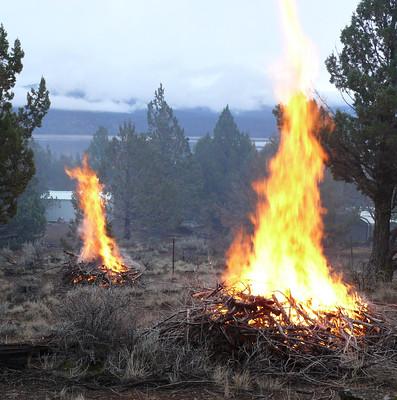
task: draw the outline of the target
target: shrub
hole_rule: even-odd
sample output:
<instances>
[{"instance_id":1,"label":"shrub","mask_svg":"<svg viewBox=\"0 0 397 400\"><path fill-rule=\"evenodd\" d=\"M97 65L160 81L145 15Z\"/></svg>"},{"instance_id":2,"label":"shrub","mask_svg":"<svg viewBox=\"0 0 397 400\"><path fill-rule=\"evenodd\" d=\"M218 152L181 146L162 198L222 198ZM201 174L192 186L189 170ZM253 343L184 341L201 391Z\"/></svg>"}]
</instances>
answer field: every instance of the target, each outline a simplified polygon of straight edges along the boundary
<instances>
[{"instance_id":1,"label":"shrub","mask_svg":"<svg viewBox=\"0 0 397 400\"><path fill-rule=\"evenodd\" d=\"M57 328L57 338L64 347L69 348L78 346L78 352L85 356L92 362L103 360L109 349L115 350L124 346L129 346L133 343L136 330L136 321L129 289L122 288L80 287L69 292L63 302L59 304L55 311L59 324Z\"/></svg>"}]
</instances>

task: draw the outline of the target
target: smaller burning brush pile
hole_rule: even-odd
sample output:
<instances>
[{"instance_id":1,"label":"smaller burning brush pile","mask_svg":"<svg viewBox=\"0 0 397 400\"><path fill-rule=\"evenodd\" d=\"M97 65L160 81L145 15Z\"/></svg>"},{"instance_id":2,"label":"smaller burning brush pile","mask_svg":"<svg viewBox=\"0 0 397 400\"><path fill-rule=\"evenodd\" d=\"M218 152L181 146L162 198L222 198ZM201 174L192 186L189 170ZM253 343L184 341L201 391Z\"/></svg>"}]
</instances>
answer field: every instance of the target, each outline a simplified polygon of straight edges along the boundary
<instances>
[{"instance_id":1,"label":"smaller burning brush pile","mask_svg":"<svg viewBox=\"0 0 397 400\"><path fill-rule=\"evenodd\" d=\"M366 368L387 360L397 363L397 332L391 323L379 312L364 304L358 306L353 313L339 308L332 312L320 312L298 303L292 296L280 293L276 293L269 298L237 292L219 285L215 290L200 291L194 294L195 304L189 309L180 312L160 325L160 335L166 339L196 347L204 346L209 349L217 360L232 362L256 373L295 376L310 380L336 379L359 373Z\"/></svg>"},{"instance_id":2,"label":"smaller burning brush pile","mask_svg":"<svg viewBox=\"0 0 397 400\"><path fill-rule=\"evenodd\" d=\"M64 276L64 280L69 283L76 284L93 284L101 286L120 285L131 285L140 277L141 272L128 267L124 263L119 249L115 240L108 235L106 224L105 198L103 195L103 187L94 171L91 169L88 163L88 157L85 155L83 159L82 166L71 169L66 168L65 170L69 177L77 180L77 188L76 192L79 206L83 215L82 221L79 227L79 231L83 244L81 251L79 256L69 253L69 260L65 263L66 271Z\"/></svg>"},{"instance_id":3,"label":"smaller burning brush pile","mask_svg":"<svg viewBox=\"0 0 397 400\"><path fill-rule=\"evenodd\" d=\"M97 260L87 261L81 261L78 255L76 255L70 252L65 252L68 256L68 260L64 263L65 271L63 278L66 284L72 284L93 285L107 287L114 285L123 286L130 286L135 284L142 274L141 271L128 267L125 265L121 264L122 269L118 272L114 272Z\"/></svg>"}]
</instances>

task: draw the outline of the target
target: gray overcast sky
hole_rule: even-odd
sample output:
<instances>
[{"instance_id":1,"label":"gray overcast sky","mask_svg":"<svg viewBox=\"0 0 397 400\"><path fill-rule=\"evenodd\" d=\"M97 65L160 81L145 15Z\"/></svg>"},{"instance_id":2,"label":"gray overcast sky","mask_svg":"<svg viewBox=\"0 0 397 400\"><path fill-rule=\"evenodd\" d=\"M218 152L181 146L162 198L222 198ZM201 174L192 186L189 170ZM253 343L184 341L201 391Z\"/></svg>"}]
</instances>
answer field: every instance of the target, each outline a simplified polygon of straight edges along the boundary
<instances>
[{"instance_id":1,"label":"gray overcast sky","mask_svg":"<svg viewBox=\"0 0 397 400\"><path fill-rule=\"evenodd\" d=\"M12 0L0 0L1 20L8 32L10 41L19 38L25 51L24 70L18 82L16 101L22 103L26 90L22 86L37 83L44 76L52 93L53 108L120 111L128 111L133 108L131 100L136 99L140 105L150 100L160 81L165 85L168 102L177 108L201 106L218 110L228 102L233 109L252 109L274 102L271 70L282 55L282 34L277 0ZM318 51L319 73L316 88L331 102L337 102L338 96L329 83L323 60L339 45L340 30L347 24L359 0L297 0L300 18L304 30L314 43ZM71 96L67 94L82 92L85 96Z\"/></svg>"}]
</instances>

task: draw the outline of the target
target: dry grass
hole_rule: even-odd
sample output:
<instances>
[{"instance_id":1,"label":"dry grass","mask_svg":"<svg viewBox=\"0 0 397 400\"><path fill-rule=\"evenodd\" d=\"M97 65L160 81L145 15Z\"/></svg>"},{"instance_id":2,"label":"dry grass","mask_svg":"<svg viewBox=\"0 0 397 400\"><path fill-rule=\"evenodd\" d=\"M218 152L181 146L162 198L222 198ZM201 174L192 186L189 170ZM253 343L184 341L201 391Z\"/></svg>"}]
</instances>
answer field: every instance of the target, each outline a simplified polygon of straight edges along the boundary
<instances>
[{"instance_id":1,"label":"dry grass","mask_svg":"<svg viewBox=\"0 0 397 400\"><path fill-rule=\"evenodd\" d=\"M65 387L59 392L58 396L59 400L86 400L86 397L81 393L76 393L76 390Z\"/></svg>"},{"instance_id":2,"label":"dry grass","mask_svg":"<svg viewBox=\"0 0 397 400\"><path fill-rule=\"evenodd\" d=\"M172 383L177 382L194 377L195 380L209 380L212 374L214 366L210 360L210 354L204 349L197 350L184 346L176 346L164 341L158 335L154 330L153 332L141 336L134 341L131 346L126 346L118 350L109 353L105 363L104 370L112 376L123 382L141 382L149 379Z\"/></svg>"},{"instance_id":3,"label":"dry grass","mask_svg":"<svg viewBox=\"0 0 397 400\"><path fill-rule=\"evenodd\" d=\"M277 393L274 398L299 399L285 385L283 377L259 376L247 372L243 366L229 364L217 365L207 348L193 349L186 345L171 345L159 337L156 331L143 335L144 330L178 310L188 307L191 301L191 290L200 287L213 287L221 278L223 259L212 256L204 240L192 238L177 239L175 273L172 275L171 250L170 243L132 246L123 250L132 258L147 266L139 286L129 289L104 290L100 288L72 288L63 286L61 282L63 255L61 251L42 248L38 253L30 244L18 253L5 248L0 253L0 339L4 342L37 338L55 332L62 347L66 352L55 357L48 357L40 360L40 368L47 371L54 371L77 380L94 376L106 377L121 383L138 382L153 379L159 382L203 381L211 383L211 388L222 394L224 398L242 398L248 393L254 392L266 399L272 393ZM373 297L376 301L397 303L397 288L393 285L383 285L374 292ZM56 398L67 400L83 400L82 393L66 390ZM391 385L392 378L389 373L382 381L386 385ZM15 265L6 260L17 260ZM380 374L378 366L374 374ZM359 360L346 360L350 362L359 362Z\"/></svg>"},{"instance_id":4,"label":"dry grass","mask_svg":"<svg viewBox=\"0 0 397 400\"><path fill-rule=\"evenodd\" d=\"M0 249L0 304L9 304L6 316L0 312L0 338L9 341L29 340L47 335L59 316L53 316L48 310L52 311L62 304L66 295L71 289L62 285L61 279L62 273L61 267L65 259L63 252L59 249L47 249L44 243L25 244L19 251L14 251L9 248ZM156 243L151 247L140 245L123 250L129 257L146 265L146 270L141 280L143 286L133 287L128 297L134 305L134 312L141 314L137 323L140 327L147 327L155 323L159 318L163 318L175 309L187 304L190 299L189 294L192 287L207 286L213 286L217 279L217 271L213 263L209 263L204 241L200 239L189 238L185 240L177 240L177 258L175 274L171 272L171 263L170 242L161 244ZM195 252L197 248L199 261L189 262L182 260L183 252Z\"/></svg>"},{"instance_id":5,"label":"dry grass","mask_svg":"<svg viewBox=\"0 0 397 400\"><path fill-rule=\"evenodd\" d=\"M116 352L110 353L106 360L105 369L112 375L123 381L132 381L144 379L153 374L157 367L163 364L164 360L161 359L163 355L160 343L154 336L149 336L139 340L132 346L123 348Z\"/></svg>"}]
</instances>

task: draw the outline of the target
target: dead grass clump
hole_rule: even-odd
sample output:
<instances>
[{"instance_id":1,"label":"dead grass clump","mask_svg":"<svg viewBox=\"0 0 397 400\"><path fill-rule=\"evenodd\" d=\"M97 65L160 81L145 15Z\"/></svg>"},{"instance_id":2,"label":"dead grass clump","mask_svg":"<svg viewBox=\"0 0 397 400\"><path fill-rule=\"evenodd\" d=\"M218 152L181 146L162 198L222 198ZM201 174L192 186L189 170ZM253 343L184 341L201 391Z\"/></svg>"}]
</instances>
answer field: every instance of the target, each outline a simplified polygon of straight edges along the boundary
<instances>
[{"instance_id":1,"label":"dead grass clump","mask_svg":"<svg viewBox=\"0 0 397 400\"><path fill-rule=\"evenodd\" d=\"M24 323L24 328L22 332L23 336L23 338L29 340L33 339L43 338L49 335L52 331L52 327L46 319L42 318L37 319L27 323Z\"/></svg>"},{"instance_id":2,"label":"dead grass clump","mask_svg":"<svg viewBox=\"0 0 397 400\"><path fill-rule=\"evenodd\" d=\"M376 302L388 304L397 304L397 283L395 282L393 283L385 283L379 284L372 295L372 297Z\"/></svg>"},{"instance_id":3,"label":"dead grass clump","mask_svg":"<svg viewBox=\"0 0 397 400\"><path fill-rule=\"evenodd\" d=\"M1 322L0 320L0 340L3 342L8 342L9 340L13 340L17 335L19 330L19 326L12 321L7 321Z\"/></svg>"},{"instance_id":4,"label":"dead grass clump","mask_svg":"<svg viewBox=\"0 0 397 400\"><path fill-rule=\"evenodd\" d=\"M40 289L41 282L39 277L35 275L28 275L20 278L16 283L15 288L13 293L10 293L9 297L7 300L14 303L21 303L27 300L37 298L39 293Z\"/></svg>"},{"instance_id":5,"label":"dead grass clump","mask_svg":"<svg viewBox=\"0 0 397 400\"><path fill-rule=\"evenodd\" d=\"M14 256L14 252L9 246L5 246L0 249L0 260L9 263L15 263Z\"/></svg>"},{"instance_id":6,"label":"dead grass clump","mask_svg":"<svg viewBox=\"0 0 397 400\"><path fill-rule=\"evenodd\" d=\"M211 377L213 381L215 386L216 386L222 390L225 398L229 398L231 393L230 382L232 371L231 369L223 365L217 365L213 370L212 376Z\"/></svg>"},{"instance_id":7,"label":"dead grass clump","mask_svg":"<svg viewBox=\"0 0 397 400\"><path fill-rule=\"evenodd\" d=\"M13 295L15 291L15 288L13 283L5 279L0 279L0 302L5 303L9 302L13 300Z\"/></svg>"},{"instance_id":8,"label":"dead grass clump","mask_svg":"<svg viewBox=\"0 0 397 400\"><path fill-rule=\"evenodd\" d=\"M44 337L50 334L51 332L52 313L46 304L41 301L27 301L13 306L6 304L0 309L0 337L6 339L7 341L19 339L20 340L30 340Z\"/></svg>"},{"instance_id":9,"label":"dead grass clump","mask_svg":"<svg viewBox=\"0 0 397 400\"><path fill-rule=\"evenodd\" d=\"M53 283L51 282L47 282L42 285L40 289L40 297L44 298L47 297L51 297L51 295L53 295L55 291L55 287Z\"/></svg>"},{"instance_id":10,"label":"dead grass clump","mask_svg":"<svg viewBox=\"0 0 397 400\"><path fill-rule=\"evenodd\" d=\"M154 331L136 339L132 347L125 347L115 352L110 353L106 361L105 368L106 372L124 382L137 382L152 379L170 383L192 378L193 377L198 380L203 379L208 379L212 376L213 366L210 360L209 353L204 349L193 349L188 346L180 346L159 339L158 332Z\"/></svg>"},{"instance_id":11,"label":"dead grass clump","mask_svg":"<svg viewBox=\"0 0 397 400\"><path fill-rule=\"evenodd\" d=\"M252 390L253 384L253 382L252 377L248 371L249 370L245 370L241 371L237 371L233 373L232 378L232 382L235 392L240 393L240 392Z\"/></svg>"},{"instance_id":12,"label":"dead grass clump","mask_svg":"<svg viewBox=\"0 0 397 400\"><path fill-rule=\"evenodd\" d=\"M40 301L28 301L23 304L25 310L24 311L25 320L30 321L36 320L40 318L43 318L47 320L50 319L52 314L50 310L44 302Z\"/></svg>"},{"instance_id":13,"label":"dead grass clump","mask_svg":"<svg viewBox=\"0 0 397 400\"><path fill-rule=\"evenodd\" d=\"M159 340L154 335L150 335L137 340L133 347L125 347L116 352L110 353L107 359L105 369L112 375L123 381L134 381L144 379L155 373L156 368L163 364L162 353Z\"/></svg>"},{"instance_id":14,"label":"dead grass clump","mask_svg":"<svg viewBox=\"0 0 397 400\"><path fill-rule=\"evenodd\" d=\"M43 244L40 240L35 242L27 242L22 244L19 257L18 258L18 264L27 267L31 267L40 261L43 253Z\"/></svg>"},{"instance_id":15,"label":"dead grass clump","mask_svg":"<svg viewBox=\"0 0 397 400\"><path fill-rule=\"evenodd\" d=\"M115 350L133 342L136 331L136 323L134 310L129 290L121 288L79 287L69 292L66 297L55 310L56 317L59 322L56 333L59 342L67 349L74 348L78 354L93 362L104 359L109 349Z\"/></svg>"},{"instance_id":16,"label":"dead grass clump","mask_svg":"<svg viewBox=\"0 0 397 400\"><path fill-rule=\"evenodd\" d=\"M86 400L86 398L83 393L81 393L79 389L70 388L68 387L64 387L60 392L57 397L58 398L61 400Z\"/></svg>"},{"instance_id":17,"label":"dead grass clump","mask_svg":"<svg viewBox=\"0 0 397 400\"><path fill-rule=\"evenodd\" d=\"M255 388L256 386L258 392L262 395L269 393L281 392L283 390L284 386L283 381L282 383L281 379L274 378L270 376L265 375L263 376L259 376L255 377Z\"/></svg>"},{"instance_id":18,"label":"dead grass clump","mask_svg":"<svg viewBox=\"0 0 397 400\"><path fill-rule=\"evenodd\" d=\"M8 342L9 340L14 338L17 335L18 331L18 327L16 323L10 319L9 314L11 308L10 307L9 303L2 303L0 306L0 340L4 342Z\"/></svg>"},{"instance_id":19,"label":"dead grass clump","mask_svg":"<svg viewBox=\"0 0 397 400\"><path fill-rule=\"evenodd\" d=\"M219 390L223 392L225 398L237 398L244 393L256 393L262 396L273 395L278 392L282 392L284 389L282 381L279 379L274 378L268 375L260 375L253 373L246 368L241 368L236 370L233 366L230 366L219 364L213 368L211 378L213 383Z\"/></svg>"},{"instance_id":20,"label":"dead grass clump","mask_svg":"<svg viewBox=\"0 0 397 400\"><path fill-rule=\"evenodd\" d=\"M39 364L41 369L45 371L51 371L58 367L59 362L58 357L56 354L51 354L53 355L45 355L40 357L39 360Z\"/></svg>"}]
</instances>

